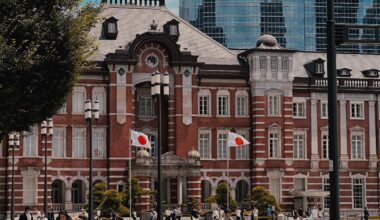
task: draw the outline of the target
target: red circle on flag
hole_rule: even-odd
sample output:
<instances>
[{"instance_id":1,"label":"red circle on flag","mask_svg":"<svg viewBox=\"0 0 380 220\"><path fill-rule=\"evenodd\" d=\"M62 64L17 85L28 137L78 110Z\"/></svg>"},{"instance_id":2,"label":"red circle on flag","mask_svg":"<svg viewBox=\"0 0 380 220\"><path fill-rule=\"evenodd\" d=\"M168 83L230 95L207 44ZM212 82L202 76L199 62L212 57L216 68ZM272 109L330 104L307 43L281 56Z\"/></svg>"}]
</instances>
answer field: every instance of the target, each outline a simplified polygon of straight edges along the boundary
<instances>
[{"instance_id":1,"label":"red circle on flag","mask_svg":"<svg viewBox=\"0 0 380 220\"><path fill-rule=\"evenodd\" d=\"M147 141L146 139L143 135L139 135L138 138L138 140L139 144L144 145L148 142Z\"/></svg>"},{"instance_id":2,"label":"red circle on flag","mask_svg":"<svg viewBox=\"0 0 380 220\"><path fill-rule=\"evenodd\" d=\"M243 138L237 137L235 139L235 143L238 145L243 145L244 143L245 142L241 139Z\"/></svg>"}]
</instances>

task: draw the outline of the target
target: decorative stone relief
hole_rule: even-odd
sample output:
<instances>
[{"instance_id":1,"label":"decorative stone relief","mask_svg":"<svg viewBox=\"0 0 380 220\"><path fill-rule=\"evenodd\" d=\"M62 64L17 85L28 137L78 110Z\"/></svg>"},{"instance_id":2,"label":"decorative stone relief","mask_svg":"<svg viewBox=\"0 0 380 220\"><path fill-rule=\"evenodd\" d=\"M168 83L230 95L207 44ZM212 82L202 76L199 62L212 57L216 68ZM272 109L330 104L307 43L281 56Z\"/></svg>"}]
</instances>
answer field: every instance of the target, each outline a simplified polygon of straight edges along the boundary
<instances>
[{"instance_id":1,"label":"decorative stone relief","mask_svg":"<svg viewBox=\"0 0 380 220\"><path fill-rule=\"evenodd\" d=\"M117 80L116 85L117 83L116 92L116 101L117 99L116 106L117 122L120 124L124 124L126 121L126 108L127 110L126 101L127 100L126 93L126 84L127 84L126 80L127 70L127 66L123 65L117 65L116 68L116 78Z\"/></svg>"},{"instance_id":2,"label":"decorative stone relief","mask_svg":"<svg viewBox=\"0 0 380 220\"><path fill-rule=\"evenodd\" d=\"M182 79L182 83L183 87L182 90L183 110L183 123L186 125L190 125L192 122L192 83L191 70L188 66L186 69L186 67L181 69L183 74Z\"/></svg>"}]
</instances>

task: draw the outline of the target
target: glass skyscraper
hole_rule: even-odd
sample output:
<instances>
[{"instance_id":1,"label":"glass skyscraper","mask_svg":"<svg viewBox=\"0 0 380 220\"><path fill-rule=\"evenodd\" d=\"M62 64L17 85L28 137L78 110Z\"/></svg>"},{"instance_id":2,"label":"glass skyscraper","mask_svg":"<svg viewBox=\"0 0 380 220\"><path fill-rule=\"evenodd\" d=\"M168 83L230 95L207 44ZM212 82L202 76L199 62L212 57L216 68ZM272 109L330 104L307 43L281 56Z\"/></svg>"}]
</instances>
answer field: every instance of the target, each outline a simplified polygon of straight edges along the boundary
<instances>
[{"instance_id":1,"label":"glass skyscraper","mask_svg":"<svg viewBox=\"0 0 380 220\"><path fill-rule=\"evenodd\" d=\"M279 43L286 48L308 51L326 51L326 4L327 0L180 0L180 16L202 31L229 48L238 48L245 49L255 47L257 39L261 34L268 33L276 37ZM335 7L335 17L337 23L368 24L380 24L380 0L336 0ZM338 45L338 52L367 53L380 53L380 47L371 45ZM350 32L350 36L361 38L369 38L374 34L364 30L355 30Z\"/></svg>"}]
</instances>

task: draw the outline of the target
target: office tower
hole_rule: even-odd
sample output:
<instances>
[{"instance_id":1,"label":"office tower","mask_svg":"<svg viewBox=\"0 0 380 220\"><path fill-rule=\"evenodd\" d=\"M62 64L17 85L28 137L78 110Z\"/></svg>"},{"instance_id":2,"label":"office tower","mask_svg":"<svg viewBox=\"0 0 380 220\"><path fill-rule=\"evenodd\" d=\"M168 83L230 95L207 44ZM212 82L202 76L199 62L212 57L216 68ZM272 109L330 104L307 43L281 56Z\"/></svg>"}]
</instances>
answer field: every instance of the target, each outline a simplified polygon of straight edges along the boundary
<instances>
[{"instance_id":1,"label":"office tower","mask_svg":"<svg viewBox=\"0 0 380 220\"><path fill-rule=\"evenodd\" d=\"M220 0L180 0L180 16L192 24L199 29L229 48L253 48L258 37L266 32L276 37L280 45L287 48L308 51L326 51L326 4L327 0ZM338 0L335 5L335 17L337 23L362 24L380 24L380 5L379 0ZM359 53L380 53L379 47L371 45L338 45L338 52ZM351 37L373 38L374 33L364 30L354 30L349 33ZM214 38L215 32L215 27L223 30L224 43L217 38ZM209 23L210 34L204 27L204 20L213 21Z\"/></svg>"}]
</instances>

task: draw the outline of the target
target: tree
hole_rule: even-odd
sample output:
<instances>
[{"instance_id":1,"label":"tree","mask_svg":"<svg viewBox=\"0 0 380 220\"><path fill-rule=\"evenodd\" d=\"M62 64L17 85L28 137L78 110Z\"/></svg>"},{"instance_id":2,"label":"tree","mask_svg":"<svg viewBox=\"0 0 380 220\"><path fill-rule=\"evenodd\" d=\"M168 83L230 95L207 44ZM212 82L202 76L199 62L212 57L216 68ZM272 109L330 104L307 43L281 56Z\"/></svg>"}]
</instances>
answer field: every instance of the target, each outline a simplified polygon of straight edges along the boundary
<instances>
[{"instance_id":1,"label":"tree","mask_svg":"<svg viewBox=\"0 0 380 220\"><path fill-rule=\"evenodd\" d=\"M92 4L86 4L80 7L81 0L42 0L12 1L0 0L0 120L0 138L12 131L28 130L30 126L35 124L55 114L65 101L67 95L75 83L80 71L88 65L88 58L96 49L93 38L89 35L90 28L97 22L101 8Z\"/></svg>"},{"instance_id":2,"label":"tree","mask_svg":"<svg viewBox=\"0 0 380 220\"><path fill-rule=\"evenodd\" d=\"M105 183L101 182L94 185L93 190L93 197L94 205L95 209L100 206L105 199L105 194L106 188L107 188Z\"/></svg>"},{"instance_id":3,"label":"tree","mask_svg":"<svg viewBox=\"0 0 380 220\"><path fill-rule=\"evenodd\" d=\"M188 210L190 211L197 208L198 210L199 204L199 203L197 199L192 197L189 197L186 203Z\"/></svg>"},{"instance_id":4,"label":"tree","mask_svg":"<svg viewBox=\"0 0 380 220\"><path fill-rule=\"evenodd\" d=\"M211 202L216 202L220 208L225 209L227 208L227 183L224 181L223 181L219 183L216 190L216 195L208 197L206 201ZM229 191L228 193L229 203L229 209L234 210L235 210L237 206L237 202L234 200L232 198L230 191L230 187L228 187Z\"/></svg>"},{"instance_id":5,"label":"tree","mask_svg":"<svg viewBox=\"0 0 380 220\"><path fill-rule=\"evenodd\" d=\"M122 206L123 197L126 196L121 193L117 192L117 190L113 189L109 189L104 192L104 199L102 203L97 208L101 209L104 216L111 216L111 213L114 212L118 214L120 216L128 216L129 214L129 209L123 205Z\"/></svg>"},{"instance_id":6,"label":"tree","mask_svg":"<svg viewBox=\"0 0 380 220\"><path fill-rule=\"evenodd\" d=\"M150 192L150 190L144 190L139 184L138 180L135 178L131 178L132 192L131 191L132 197L132 205L133 209L135 209L135 205L138 199L140 199L142 195L148 195ZM129 207L129 184L130 183L126 184L125 190L123 191L124 195L125 195L123 199L126 206Z\"/></svg>"},{"instance_id":7,"label":"tree","mask_svg":"<svg viewBox=\"0 0 380 220\"><path fill-rule=\"evenodd\" d=\"M277 213L281 211L281 209L274 196L267 191L264 187L260 186L257 186L252 189L251 198L251 202L259 211L260 215L266 214L266 210L269 204L270 205L274 205Z\"/></svg>"}]
</instances>

